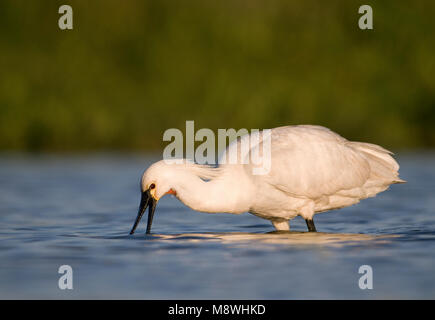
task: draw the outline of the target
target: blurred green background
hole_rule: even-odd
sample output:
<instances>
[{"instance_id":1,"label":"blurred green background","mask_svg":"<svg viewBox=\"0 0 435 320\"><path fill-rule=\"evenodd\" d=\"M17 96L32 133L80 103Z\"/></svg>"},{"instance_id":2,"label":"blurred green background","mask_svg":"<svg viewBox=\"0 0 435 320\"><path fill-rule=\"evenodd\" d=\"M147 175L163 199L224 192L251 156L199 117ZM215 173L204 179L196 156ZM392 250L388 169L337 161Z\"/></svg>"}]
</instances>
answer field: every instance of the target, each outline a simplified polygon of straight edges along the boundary
<instances>
[{"instance_id":1,"label":"blurred green background","mask_svg":"<svg viewBox=\"0 0 435 320\"><path fill-rule=\"evenodd\" d=\"M180 1L102 0L53 1L1 0L0 8L0 150L68 152L72 151L131 150L158 150L168 143L161 141L164 130L175 127L184 130L186 120L195 120L195 128L269 128L290 124L320 124L328 127L349 139L373 142L394 149L435 147L435 2L431 0L419 1L336 1L243 0L221 1L193 0ZM74 11L74 30L64 32L58 28L58 7L63 4L70 4ZM363 31L358 28L358 7L363 4L370 4L374 12L374 30Z\"/></svg>"}]
</instances>

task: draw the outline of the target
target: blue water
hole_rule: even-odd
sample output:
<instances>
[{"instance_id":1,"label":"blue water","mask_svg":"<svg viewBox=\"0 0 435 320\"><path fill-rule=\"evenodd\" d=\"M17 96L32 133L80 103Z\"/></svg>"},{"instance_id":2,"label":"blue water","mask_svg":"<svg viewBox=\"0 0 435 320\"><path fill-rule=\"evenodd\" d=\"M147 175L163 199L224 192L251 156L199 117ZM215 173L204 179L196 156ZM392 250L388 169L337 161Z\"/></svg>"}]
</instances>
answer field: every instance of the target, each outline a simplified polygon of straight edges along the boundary
<instances>
[{"instance_id":1,"label":"blue water","mask_svg":"<svg viewBox=\"0 0 435 320\"><path fill-rule=\"evenodd\" d=\"M409 183L393 186L384 193L348 208L316 215L317 236L305 233L275 234L269 222L250 215L206 214L192 211L170 196L161 199L157 208L151 236L144 236L146 218L140 225L134 237L127 235L136 216L139 199L139 179L142 172L155 158L141 155L47 156L0 155L0 298L48 299L114 299L212 299L302 299L435 298L435 153L401 153L397 158L401 166L401 177ZM69 264L73 270L73 290L60 290L58 286L58 267ZM360 290L358 267L369 264L373 271L373 289ZM292 231L306 231L305 223L300 217L291 222Z\"/></svg>"}]
</instances>

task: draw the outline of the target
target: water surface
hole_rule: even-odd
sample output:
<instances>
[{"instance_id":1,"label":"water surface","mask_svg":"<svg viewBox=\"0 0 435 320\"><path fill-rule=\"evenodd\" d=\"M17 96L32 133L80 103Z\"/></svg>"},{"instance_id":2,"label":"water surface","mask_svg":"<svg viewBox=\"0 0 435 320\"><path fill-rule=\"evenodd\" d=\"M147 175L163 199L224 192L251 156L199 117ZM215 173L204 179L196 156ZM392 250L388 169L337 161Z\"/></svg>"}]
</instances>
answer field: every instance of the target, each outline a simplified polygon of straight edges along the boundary
<instances>
[{"instance_id":1,"label":"water surface","mask_svg":"<svg viewBox=\"0 0 435 320\"><path fill-rule=\"evenodd\" d=\"M144 236L146 222L142 222L133 236L127 235L136 216L139 199L139 179L142 171L156 158L138 155L47 156L0 155L0 298L99 299L103 298L116 299L300 299L435 298L435 153L402 153L397 157L401 167L401 177L409 183L393 186L387 191L351 207L314 216L319 234L307 234L305 222L299 217L291 221L291 233L274 232L270 223L247 213L240 215L197 213L185 207L171 196L163 198L157 206L152 235ZM74 290L58 289L58 267L69 264L73 269ZM358 285L360 265L371 265L374 277L372 290L361 290Z\"/></svg>"}]
</instances>

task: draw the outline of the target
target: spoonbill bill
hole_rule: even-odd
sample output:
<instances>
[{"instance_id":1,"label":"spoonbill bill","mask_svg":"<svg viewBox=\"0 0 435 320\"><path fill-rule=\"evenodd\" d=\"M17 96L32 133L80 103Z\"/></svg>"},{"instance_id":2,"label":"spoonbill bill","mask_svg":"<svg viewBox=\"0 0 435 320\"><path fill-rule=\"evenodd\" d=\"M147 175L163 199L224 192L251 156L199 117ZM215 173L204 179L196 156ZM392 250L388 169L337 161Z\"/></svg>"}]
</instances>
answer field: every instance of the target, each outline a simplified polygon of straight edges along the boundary
<instances>
[{"instance_id":1,"label":"spoonbill bill","mask_svg":"<svg viewBox=\"0 0 435 320\"><path fill-rule=\"evenodd\" d=\"M216 167L201 165L185 160L180 163L168 163L162 160L151 165L144 173L141 180L141 198L138 213L130 234L133 234L145 211L149 207L148 219L146 233L150 233L156 204L166 194L173 194L184 204L194 210L211 213L223 212L237 214L248 212L261 218L269 220L278 231L290 230L289 221L297 216L303 216L310 232L317 231L312 217L317 213L349 206L357 203L362 199L372 197L385 190L392 184L406 182L399 178L398 172L399 166L389 151L375 144L350 141L322 126L304 125L278 127L271 130L271 166L268 174L256 175L252 174L252 163L228 164L220 164ZM239 148L244 139L248 139L250 135L246 135L233 142L227 147L226 152L234 148ZM259 146L254 146L241 156L246 156Z\"/></svg>"}]
</instances>

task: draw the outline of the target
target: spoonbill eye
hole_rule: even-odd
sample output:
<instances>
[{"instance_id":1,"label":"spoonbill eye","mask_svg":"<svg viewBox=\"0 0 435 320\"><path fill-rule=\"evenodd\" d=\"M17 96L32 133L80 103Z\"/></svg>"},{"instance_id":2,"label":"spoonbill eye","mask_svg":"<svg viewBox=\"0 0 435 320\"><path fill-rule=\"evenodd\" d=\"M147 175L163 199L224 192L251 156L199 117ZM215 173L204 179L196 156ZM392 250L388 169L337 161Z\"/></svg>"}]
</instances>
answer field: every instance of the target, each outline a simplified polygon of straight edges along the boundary
<instances>
[{"instance_id":1,"label":"spoonbill eye","mask_svg":"<svg viewBox=\"0 0 435 320\"><path fill-rule=\"evenodd\" d=\"M155 188L155 184L153 182L150 186L150 189L154 189Z\"/></svg>"}]
</instances>

